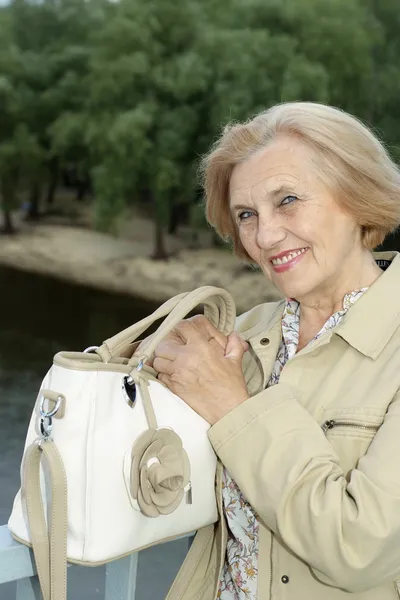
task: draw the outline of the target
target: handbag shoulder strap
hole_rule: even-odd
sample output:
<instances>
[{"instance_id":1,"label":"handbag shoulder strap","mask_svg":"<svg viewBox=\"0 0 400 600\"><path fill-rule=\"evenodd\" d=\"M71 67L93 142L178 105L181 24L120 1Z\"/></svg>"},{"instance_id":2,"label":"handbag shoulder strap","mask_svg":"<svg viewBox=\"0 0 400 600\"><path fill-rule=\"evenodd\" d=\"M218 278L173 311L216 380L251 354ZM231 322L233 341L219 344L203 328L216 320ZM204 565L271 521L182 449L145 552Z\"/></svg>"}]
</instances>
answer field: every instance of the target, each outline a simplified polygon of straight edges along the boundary
<instances>
[{"instance_id":1,"label":"handbag shoulder strap","mask_svg":"<svg viewBox=\"0 0 400 600\"><path fill-rule=\"evenodd\" d=\"M36 441L27 449L24 460L22 493L25 495L30 535L41 589L44 600L67 600L67 481L64 466L60 455L54 443L50 439L39 445ZM42 456L46 460L50 473L52 498L49 531L47 527L40 483L40 465Z\"/></svg>"}]
</instances>

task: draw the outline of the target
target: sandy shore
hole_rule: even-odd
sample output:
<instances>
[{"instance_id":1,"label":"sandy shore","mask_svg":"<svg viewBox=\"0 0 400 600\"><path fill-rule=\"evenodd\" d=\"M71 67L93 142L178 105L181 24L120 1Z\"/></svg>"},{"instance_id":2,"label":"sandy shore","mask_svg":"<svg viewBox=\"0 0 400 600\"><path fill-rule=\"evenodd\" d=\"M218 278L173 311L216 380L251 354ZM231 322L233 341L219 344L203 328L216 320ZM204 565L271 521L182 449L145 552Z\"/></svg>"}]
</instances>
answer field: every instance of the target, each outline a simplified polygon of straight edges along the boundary
<instances>
[{"instance_id":1,"label":"sandy shore","mask_svg":"<svg viewBox=\"0 0 400 600\"><path fill-rule=\"evenodd\" d=\"M106 290L125 293L161 302L174 295L204 285L213 285L227 289L235 299L239 313L260 303L279 299L279 294L261 273L244 271L237 260L228 251L207 248L195 250L185 249L183 241L176 238L167 238L167 247L175 253L168 262L150 260L152 237L151 222L136 217L119 237L99 233L83 226L74 226L45 221L44 223L32 225L20 223L18 235L8 237L3 235L0 239L0 264L24 270L46 274L59 278Z\"/></svg>"}]
</instances>

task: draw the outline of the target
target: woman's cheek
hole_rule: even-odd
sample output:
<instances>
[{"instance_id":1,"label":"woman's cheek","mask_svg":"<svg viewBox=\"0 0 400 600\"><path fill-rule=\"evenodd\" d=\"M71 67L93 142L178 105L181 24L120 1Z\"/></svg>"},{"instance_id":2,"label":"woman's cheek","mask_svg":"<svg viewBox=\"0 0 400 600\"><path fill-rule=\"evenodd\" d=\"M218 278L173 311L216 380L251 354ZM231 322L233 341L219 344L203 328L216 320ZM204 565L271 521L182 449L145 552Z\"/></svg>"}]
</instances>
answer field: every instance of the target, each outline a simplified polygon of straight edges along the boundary
<instances>
[{"instance_id":1,"label":"woman's cheek","mask_svg":"<svg viewBox=\"0 0 400 600\"><path fill-rule=\"evenodd\" d=\"M256 236L254 228L250 227L251 226L247 226L239 229L239 237L242 245L251 258L257 262L259 262L260 250L257 246L256 241Z\"/></svg>"}]
</instances>

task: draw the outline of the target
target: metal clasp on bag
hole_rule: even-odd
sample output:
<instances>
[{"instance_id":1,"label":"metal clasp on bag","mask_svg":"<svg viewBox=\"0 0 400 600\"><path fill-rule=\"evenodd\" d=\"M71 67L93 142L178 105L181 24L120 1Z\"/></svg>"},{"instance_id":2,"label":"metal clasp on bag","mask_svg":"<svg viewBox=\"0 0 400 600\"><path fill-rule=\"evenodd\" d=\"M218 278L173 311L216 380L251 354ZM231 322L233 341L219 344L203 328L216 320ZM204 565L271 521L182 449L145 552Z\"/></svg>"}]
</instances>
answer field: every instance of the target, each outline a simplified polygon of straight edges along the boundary
<instances>
[{"instance_id":1,"label":"metal clasp on bag","mask_svg":"<svg viewBox=\"0 0 400 600\"><path fill-rule=\"evenodd\" d=\"M83 352L84 353L91 353L96 351L99 347L100 346L90 346L86 348Z\"/></svg>"},{"instance_id":2,"label":"metal clasp on bag","mask_svg":"<svg viewBox=\"0 0 400 600\"><path fill-rule=\"evenodd\" d=\"M128 375L123 377L122 388L124 398L128 405L132 408L136 405L136 396L137 395L136 384L132 376ZM146 358L140 360L135 370L138 374L143 369L145 362Z\"/></svg>"},{"instance_id":3,"label":"metal clasp on bag","mask_svg":"<svg viewBox=\"0 0 400 600\"><path fill-rule=\"evenodd\" d=\"M62 398L61 396L58 397L53 408L48 411L45 410L45 406L46 397L42 396L39 407L41 417L40 422L40 432L42 437L38 442L39 448L42 443L48 441L51 437L52 430L53 426L53 418L56 414L61 406Z\"/></svg>"}]
</instances>

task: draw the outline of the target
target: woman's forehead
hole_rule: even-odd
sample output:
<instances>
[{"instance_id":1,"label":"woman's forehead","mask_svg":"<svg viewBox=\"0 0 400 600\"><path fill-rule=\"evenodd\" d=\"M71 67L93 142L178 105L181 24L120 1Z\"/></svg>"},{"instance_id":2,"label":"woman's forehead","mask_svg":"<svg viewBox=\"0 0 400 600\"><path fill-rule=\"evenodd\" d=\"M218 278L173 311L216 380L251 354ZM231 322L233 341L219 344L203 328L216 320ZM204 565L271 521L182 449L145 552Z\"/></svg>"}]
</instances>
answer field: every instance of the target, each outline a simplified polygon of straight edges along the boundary
<instances>
[{"instance_id":1,"label":"woman's forehead","mask_svg":"<svg viewBox=\"0 0 400 600\"><path fill-rule=\"evenodd\" d=\"M290 187L301 182L308 174L310 167L309 159L311 156L309 148L297 140L290 138L274 140L270 145L253 155L245 161L235 166L231 176L229 189L231 198L241 194L259 190L274 195L283 187Z\"/></svg>"}]
</instances>

